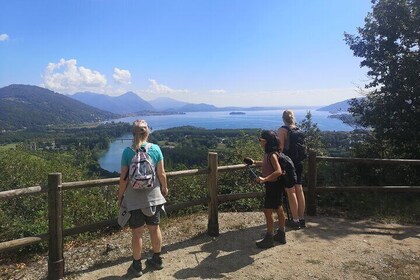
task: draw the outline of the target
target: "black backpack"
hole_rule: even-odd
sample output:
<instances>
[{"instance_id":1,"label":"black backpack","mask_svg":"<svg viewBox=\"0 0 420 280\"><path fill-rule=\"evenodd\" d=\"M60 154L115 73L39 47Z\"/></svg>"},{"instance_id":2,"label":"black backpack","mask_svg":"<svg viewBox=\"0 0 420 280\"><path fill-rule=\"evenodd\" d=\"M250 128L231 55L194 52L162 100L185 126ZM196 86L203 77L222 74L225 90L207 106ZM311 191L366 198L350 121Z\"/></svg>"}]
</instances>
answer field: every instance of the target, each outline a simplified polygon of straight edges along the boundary
<instances>
[{"instance_id":1,"label":"black backpack","mask_svg":"<svg viewBox=\"0 0 420 280\"><path fill-rule=\"evenodd\" d=\"M306 144L305 141L305 135L300 129L296 127L292 129L290 127L286 126L282 126L282 128L284 128L288 131L288 135L287 140L284 146L284 153L292 159L295 164L298 163L302 162L304 160L308 157Z\"/></svg>"},{"instance_id":2,"label":"black backpack","mask_svg":"<svg viewBox=\"0 0 420 280\"><path fill-rule=\"evenodd\" d=\"M297 180L297 176L295 171L295 167L293 162L290 157L289 157L283 153L275 152L278 158L279 163L283 172L285 172L285 174L279 177L279 179L284 187L288 188L292 187L296 184ZM271 165L271 160L270 163Z\"/></svg>"}]
</instances>

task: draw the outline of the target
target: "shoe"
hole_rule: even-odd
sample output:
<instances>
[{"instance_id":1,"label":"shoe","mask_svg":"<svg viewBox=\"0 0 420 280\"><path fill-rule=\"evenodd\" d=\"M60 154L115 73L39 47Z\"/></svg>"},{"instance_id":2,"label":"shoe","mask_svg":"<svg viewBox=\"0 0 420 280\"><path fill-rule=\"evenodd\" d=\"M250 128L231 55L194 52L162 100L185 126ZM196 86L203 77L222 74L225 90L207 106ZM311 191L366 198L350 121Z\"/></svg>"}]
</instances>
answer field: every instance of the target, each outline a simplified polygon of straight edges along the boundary
<instances>
[{"instance_id":1,"label":"shoe","mask_svg":"<svg viewBox=\"0 0 420 280\"><path fill-rule=\"evenodd\" d=\"M305 219L299 219L300 228L306 228L306 226Z\"/></svg>"},{"instance_id":2,"label":"shoe","mask_svg":"<svg viewBox=\"0 0 420 280\"><path fill-rule=\"evenodd\" d=\"M146 263L147 266L151 266L155 269L159 270L163 269L163 262L161 257L160 256L158 257L151 257L147 258Z\"/></svg>"},{"instance_id":3,"label":"shoe","mask_svg":"<svg viewBox=\"0 0 420 280\"><path fill-rule=\"evenodd\" d=\"M273 240L280 243L281 244L286 244L286 239L285 232L281 231L282 230L277 230L276 234L273 236Z\"/></svg>"},{"instance_id":4,"label":"shoe","mask_svg":"<svg viewBox=\"0 0 420 280\"><path fill-rule=\"evenodd\" d=\"M296 222L292 220L286 220L286 226L290 228L295 230L299 230L301 228L300 226L300 222Z\"/></svg>"},{"instance_id":5,"label":"shoe","mask_svg":"<svg viewBox=\"0 0 420 280\"><path fill-rule=\"evenodd\" d=\"M129 271L130 271L137 277L138 277L142 276L143 272L142 274L142 266L140 260L136 261L137 260L133 260L133 261L130 267L129 266Z\"/></svg>"},{"instance_id":6,"label":"shoe","mask_svg":"<svg viewBox=\"0 0 420 280\"><path fill-rule=\"evenodd\" d=\"M266 234L264 238L264 239L258 242L256 242L256 246L261 249L264 249L274 247L274 243L273 236L271 234L267 233Z\"/></svg>"}]
</instances>

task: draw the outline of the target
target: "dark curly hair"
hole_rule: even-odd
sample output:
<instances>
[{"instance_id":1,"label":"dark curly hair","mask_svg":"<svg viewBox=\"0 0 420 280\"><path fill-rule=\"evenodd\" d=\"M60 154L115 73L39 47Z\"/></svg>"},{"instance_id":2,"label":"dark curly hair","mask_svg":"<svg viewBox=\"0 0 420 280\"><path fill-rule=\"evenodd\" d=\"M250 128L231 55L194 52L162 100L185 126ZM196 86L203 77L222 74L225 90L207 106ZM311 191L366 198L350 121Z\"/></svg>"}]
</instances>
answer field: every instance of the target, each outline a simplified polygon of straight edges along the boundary
<instances>
[{"instance_id":1,"label":"dark curly hair","mask_svg":"<svg viewBox=\"0 0 420 280\"><path fill-rule=\"evenodd\" d=\"M265 151L265 153L279 152L279 140L277 135L274 131L268 130L263 130L261 133L261 138L266 140Z\"/></svg>"}]
</instances>

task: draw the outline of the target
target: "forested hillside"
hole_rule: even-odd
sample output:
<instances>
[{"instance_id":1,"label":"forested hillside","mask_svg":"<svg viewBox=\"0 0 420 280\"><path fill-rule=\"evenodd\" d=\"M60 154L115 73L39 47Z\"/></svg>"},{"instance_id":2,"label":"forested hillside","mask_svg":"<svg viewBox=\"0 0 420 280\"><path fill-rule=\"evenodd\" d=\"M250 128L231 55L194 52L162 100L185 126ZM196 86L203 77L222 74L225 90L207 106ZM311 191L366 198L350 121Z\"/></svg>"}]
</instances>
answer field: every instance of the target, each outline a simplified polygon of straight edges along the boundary
<instances>
[{"instance_id":1,"label":"forested hillside","mask_svg":"<svg viewBox=\"0 0 420 280\"><path fill-rule=\"evenodd\" d=\"M49 125L59 125L78 124L88 122L96 122L118 117L115 114L97 109L58 93L40 87L28 85L11 85L6 87L0 88L0 131L5 130L14 130Z\"/></svg>"}]
</instances>

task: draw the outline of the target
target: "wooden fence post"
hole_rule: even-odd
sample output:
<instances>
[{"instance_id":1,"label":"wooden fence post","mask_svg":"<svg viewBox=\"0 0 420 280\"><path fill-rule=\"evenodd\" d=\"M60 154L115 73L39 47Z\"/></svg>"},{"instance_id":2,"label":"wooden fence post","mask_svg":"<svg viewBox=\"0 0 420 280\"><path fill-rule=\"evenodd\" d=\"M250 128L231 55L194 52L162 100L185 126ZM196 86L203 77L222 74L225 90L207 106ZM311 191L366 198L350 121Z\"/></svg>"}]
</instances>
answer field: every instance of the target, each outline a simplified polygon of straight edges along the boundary
<instances>
[{"instance_id":1,"label":"wooden fence post","mask_svg":"<svg viewBox=\"0 0 420 280\"><path fill-rule=\"evenodd\" d=\"M219 236L218 210L218 196L217 198L218 192L217 182L218 176L218 154L214 152L208 152L208 166L209 170L208 177L207 181L209 194L208 211L208 235L213 236Z\"/></svg>"},{"instance_id":2,"label":"wooden fence post","mask_svg":"<svg viewBox=\"0 0 420 280\"><path fill-rule=\"evenodd\" d=\"M64 279L64 268L63 245L63 199L61 187L62 183L62 173L50 173L48 176L48 210L49 224L48 265L48 280Z\"/></svg>"},{"instance_id":3,"label":"wooden fence post","mask_svg":"<svg viewBox=\"0 0 420 280\"><path fill-rule=\"evenodd\" d=\"M317 201L316 200L316 185L317 175L316 156L316 152L312 150L309 151L308 168L308 203L307 212L309 216L315 216L317 211L316 210Z\"/></svg>"}]
</instances>

